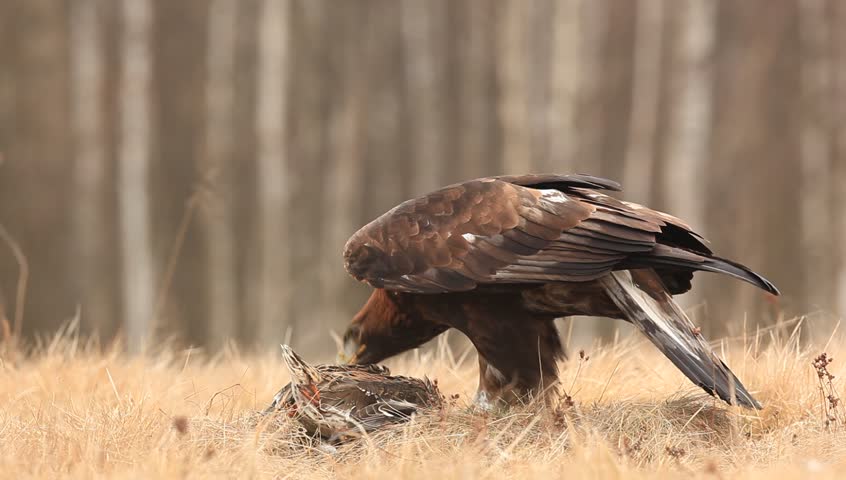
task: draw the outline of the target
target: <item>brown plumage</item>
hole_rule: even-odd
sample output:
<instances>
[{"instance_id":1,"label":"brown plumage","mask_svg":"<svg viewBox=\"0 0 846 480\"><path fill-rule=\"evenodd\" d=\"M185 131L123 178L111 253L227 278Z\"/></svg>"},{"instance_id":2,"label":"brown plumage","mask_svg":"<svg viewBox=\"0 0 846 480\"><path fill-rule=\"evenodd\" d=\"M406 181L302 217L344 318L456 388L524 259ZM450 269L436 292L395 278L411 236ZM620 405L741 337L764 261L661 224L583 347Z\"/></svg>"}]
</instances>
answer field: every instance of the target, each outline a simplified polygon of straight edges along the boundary
<instances>
[{"instance_id":1,"label":"brown plumage","mask_svg":"<svg viewBox=\"0 0 846 480\"><path fill-rule=\"evenodd\" d=\"M355 437L389 424L407 421L420 409L441 407L442 397L436 385L426 379L390 375L390 371L385 367L377 365L309 365L287 345L282 345L283 357L291 376L291 381L278 392L265 413L284 410L292 417L296 417L310 435L317 434L330 441L343 440Z\"/></svg>"},{"instance_id":2,"label":"brown plumage","mask_svg":"<svg viewBox=\"0 0 846 480\"><path fill-rule=\"evenodd\" d=\"M553 324L554 318L572 315L604 316L632 321L694 382L725 400L747 406L759 405L699 336L670 296L690 290L693 271L702 270L732 275L776 295L778 291L770 282L742 265L714 256L699 235L673 216L606 195L598 190L620 190L616 182L586 175L529 175L484 178L453 185L401 204L363 227L350 238L344 250L345 267L352 276L376 288L345 334L345 348L356 363L372 363L417 346L448 329L456 328L468 337L479 352L481 397L511 398L539 391L557 380L556 362L564 353ZM610 274L631 269L630 277Z\"/></svg>"}]
</instances>

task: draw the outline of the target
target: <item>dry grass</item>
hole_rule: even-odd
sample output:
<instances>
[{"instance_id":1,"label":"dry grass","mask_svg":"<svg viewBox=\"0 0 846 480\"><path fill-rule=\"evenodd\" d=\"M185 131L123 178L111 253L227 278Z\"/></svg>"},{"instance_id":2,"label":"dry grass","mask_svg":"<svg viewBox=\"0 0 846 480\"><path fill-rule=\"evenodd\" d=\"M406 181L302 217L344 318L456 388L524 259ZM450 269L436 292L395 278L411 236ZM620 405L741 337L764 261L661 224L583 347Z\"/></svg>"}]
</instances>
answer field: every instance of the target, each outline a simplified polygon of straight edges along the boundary
<instances>
[{"instance_id":1,"label":"dry grass","mask_svg":"<svg viewBox=\"0 0 846 480\"><path fill-rule=\"evenodd\" d=\"M467 407L475 386L475 366L470 362L460 366L443 348L430 355L412 355L390 363L396 372L435 377L446 395L459 395L445 411L417 419L411 424L341 447L334 454L302 437L290 420L262 418L256 415L287 377L275 351L262 356L227 353L208 359L194 352L173 351L130 358L113 351L103 353L67 337L26 355L7 348L0 366L0 469L4 477L143 478L267 477L292 478L487 478L491 477L632 478L837 478L837 471L846 467L846 429L842 407L836 399L846 344L836 340L802 348L795 337L766 334L726 350L728 362L766 407L759 413L729 408L700 393L649 346L636 340L593 351L562 366L563 385L572 398L572 405L552 411L530 406L486 414ZM811 363L824 349L835 362L825 364L826 377Z\"/></svg>"}]
</instances>

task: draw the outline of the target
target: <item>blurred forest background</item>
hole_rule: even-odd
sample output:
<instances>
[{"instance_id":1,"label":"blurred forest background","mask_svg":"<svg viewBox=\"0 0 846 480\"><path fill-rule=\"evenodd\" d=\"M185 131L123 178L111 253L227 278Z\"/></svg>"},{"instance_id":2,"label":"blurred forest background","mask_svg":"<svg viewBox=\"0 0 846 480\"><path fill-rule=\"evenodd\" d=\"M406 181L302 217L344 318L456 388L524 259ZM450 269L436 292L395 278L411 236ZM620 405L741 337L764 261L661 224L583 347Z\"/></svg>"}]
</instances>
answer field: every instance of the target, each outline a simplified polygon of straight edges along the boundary
<instances>
[{"instance_id":1,"label":"blurred forest background","mask_svg":"<svg viewBox=\"0 0 846 480\"><path fill-rule=\"evenodd\" d=\"M695 295L685 299L708 335L738 334L743 325L769 324L782 315L811 314L833 320L846 311L846 2L835 0L532 0L528 1L372 0L1 0L0 5L0 307L10 323L29 335L52 332L79 312L82 330L109 339L122 332L134 349L153 331L193 345L276 345L288 334L297 347L332 351L329 329L341 330L369 292L345 274L340 253L346 238L364 223L404 199L459 180L509 172L586 172L622 181L626 198L677 214L707 236L720 254L743 262L772 279L785 294L777 302L734 280L699 273ZM608 337L613 331L601 322L581 322L579 327Z\"/></svg>"}]
</instances>

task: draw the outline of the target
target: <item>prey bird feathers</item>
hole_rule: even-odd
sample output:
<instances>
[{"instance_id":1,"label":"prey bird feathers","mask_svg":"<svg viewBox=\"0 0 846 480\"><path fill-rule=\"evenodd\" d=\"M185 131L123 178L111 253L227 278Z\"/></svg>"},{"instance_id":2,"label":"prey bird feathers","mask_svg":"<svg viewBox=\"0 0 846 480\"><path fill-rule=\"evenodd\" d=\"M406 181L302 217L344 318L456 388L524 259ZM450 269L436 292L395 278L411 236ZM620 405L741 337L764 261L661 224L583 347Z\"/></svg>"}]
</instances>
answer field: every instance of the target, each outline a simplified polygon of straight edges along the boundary
<instances>
[{"instance_id":1,"label":"prey bird feathers","mask_svg":"<svg viewBox=\"0 0 846 480\"><path fill-rule=\"evenodd\" d=\"M284 410L302 424L310 435L318 435L330 441L345 440L390 424L404 422L421 409L441 407L442 397L436 385L427 379L421 379L399 376L392 376L387 368L379 365L309 365L287 345L282 345L283 359L290 373L291 381L278 392L265 413Z\"/></svg>"},{"instance_id":2,"label":"prey bird feathers","mask_svg":"<svg viewBox=\"0 0 846 480\"><path fill-rule=\"evenodd\" d=\"M728 402L756 408L759 404L709 347L671 297L689 290L694 271L717 272L745 281L775 296L779 292L773 284L743 265L714 255L703 238L677 217L604 194L621 189L616 182L588 175L540 175L486 177L453 185L402 203L363 227L350 238L344 249L345 268L353 277L374 287L371 297L349 325L344 336L344 348L352 363L371 364L418 346L451 328L463 332L479 351L479 396L511 400L547 389L557 381L557 362L565 354L553 323L556 318L573 315L605 316L633 322L692 382Z\"/></svg>"}]
</instances>

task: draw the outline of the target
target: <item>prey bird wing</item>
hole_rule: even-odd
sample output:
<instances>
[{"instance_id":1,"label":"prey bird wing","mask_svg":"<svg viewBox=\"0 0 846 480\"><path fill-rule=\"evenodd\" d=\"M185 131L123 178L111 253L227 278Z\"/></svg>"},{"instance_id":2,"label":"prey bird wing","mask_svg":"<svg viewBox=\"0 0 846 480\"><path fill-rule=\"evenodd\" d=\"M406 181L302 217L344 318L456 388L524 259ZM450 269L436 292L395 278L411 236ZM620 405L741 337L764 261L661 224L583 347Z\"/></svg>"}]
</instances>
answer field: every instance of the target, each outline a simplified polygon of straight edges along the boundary
<instances>
[{"instance_id":1,"label":"prey bird wing","mask_svg":"<svg viewBox=\"0 0 846 480\"><path fill-rule=\"evenodd\" d=\"M618 307L662 353L694 383L710 394L714 395L731 404L738 404L744 407L761 409L761 405L757 402L740 381L704 340L688 317L672 298L659 277L652 269L638 269L636 270L614 272L600 280L606 291Z\"/></svg>"},{"instance_id":2,"label":"prey bird wing","mask_svg":"<svg viewBox=\"0 0 846 480\"><path fill-rule=\"evenodd\" d=\"M291 381L278 392L264 414L286 410L289 416L297 418L309 434L318 434L332 441L345 439L388 425L409 420L412 415L425 409L440 407L443 399L436 385L427 379L391 375L387 368L377 365L342 365L308 364L287 345L282 345L283 358L291 376Z\"/></svg>"},{"instance_id":3,"label":"prey bird wing","mask_svg":"<svg viewBox=\"0 0 846 480\"><path fill-rule=\"evenodd\" d=\"M778 293L773 285L744 266L713 256L702 239L681 221L669 215L606 195L598 190L619 190L616 182L586 175L525 175L482 178L446 187L419 198L406 201L363 227L351 237L344 250L345 267L352 276L375 287L414 293L435 293L467 291L486 284L540 284L552 282L584 282L596 280L613 271L634 268L655 268L673 295L689 289L693 270L703 270L727 273L773 293Z\"/></svg>"},{"instance_id":4,"label":"prey bird wing","mask_svg":"<svg viewBox=\"0 0 846 480\"><path fill-rule=\"evenodd\" d=\"M382 365L372 364L357 365L351 364L339 365L325 364L315 366L316 370L322 374L334 378L340 375L349 374L373 375L390 376L391 372L388 368ZM261 413L266 414L271 413L284 406L288 406L294 403L294 399L292 389L292 384L290 381L280 389L273 398L272 403Z\"/></svg>"}]
</instances>

